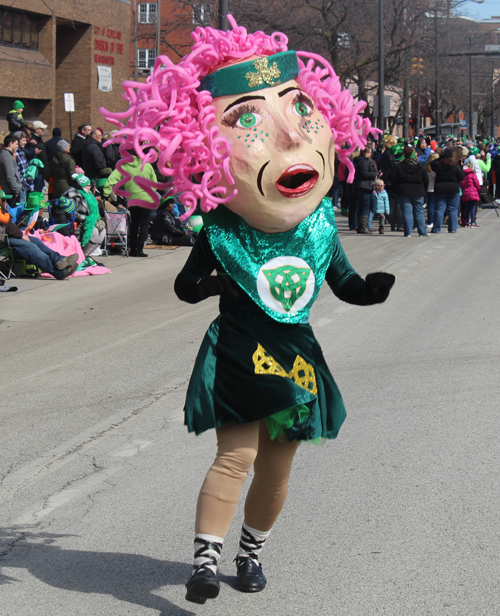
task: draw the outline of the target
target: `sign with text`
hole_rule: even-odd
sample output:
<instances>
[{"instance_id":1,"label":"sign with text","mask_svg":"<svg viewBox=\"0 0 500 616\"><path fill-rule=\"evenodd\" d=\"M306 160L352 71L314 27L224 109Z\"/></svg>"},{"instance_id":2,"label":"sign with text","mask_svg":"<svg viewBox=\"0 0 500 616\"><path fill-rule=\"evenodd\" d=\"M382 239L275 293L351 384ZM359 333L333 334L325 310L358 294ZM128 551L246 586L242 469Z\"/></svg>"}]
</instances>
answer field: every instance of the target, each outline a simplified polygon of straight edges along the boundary
<instances>
[{"instance_id":1,"label":"sign with text","mask_svg":"<svg viewBox=\"0 0 500 616\"><path fill-rule=\"evenodd\" d=\"M73 112L75 111L74 98L74 94L72 93L64 93L64 99L65 111L68 112Z\"/></svg>"},{"instance_id":2,"label":"sign with text","mask_svg":"<svg viewBox=\"0 0 500 616\"><path fill-rule=\"evenodd\" d=\"M111 54L124 55L124 45L120 42L123 34L119 31L104 27L96 26L94 28L94 37L102 37L100 38L94 38L94 51L101 52L101 53L94 53L94 62L103 65L113 66L115 63L115 56L103 54Z\"/></svg>"},{"instance_id":3,"label":"sign with text","mask_svg":"<svg viewBox=\"0 0 500 616\"><path fill-rule=\"evenodd\" d=\"M110 66L97 66L98 74L98 90L105 92L112 92L112 70Z\"/></svg>"}]
</instances>

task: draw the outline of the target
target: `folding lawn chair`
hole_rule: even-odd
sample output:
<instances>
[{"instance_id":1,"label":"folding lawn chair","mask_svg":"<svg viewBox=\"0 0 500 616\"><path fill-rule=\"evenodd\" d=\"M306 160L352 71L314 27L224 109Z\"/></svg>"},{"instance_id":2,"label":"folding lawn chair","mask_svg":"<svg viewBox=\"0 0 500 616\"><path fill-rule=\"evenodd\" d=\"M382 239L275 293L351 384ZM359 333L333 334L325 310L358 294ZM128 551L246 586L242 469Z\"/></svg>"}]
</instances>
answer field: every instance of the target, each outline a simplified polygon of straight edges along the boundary
<instances>
[{"instance_id":1,"label":"folding lawn chair","mask_svg":"<svg viewBox=\"0 0 500 616\"><path fill-rule=\"evenodd\" d=\"M108 255L110 248L121 248L123 255L128 257L128 241L130 221L130 215L128 210L113 212L105 210L106 234L104 251L106 256Z\"/></svg>"},{"instance_id":2,"label":"folding lawn chair","mask_svg":"<svg viewBox=\"0 0 500 616\"><path fill-rule=\"evenodd\" d=\"M12 248L9 243L7 235L5 241L6 245L2 248L0 248L0 278L5 280L9 280L12 276L16 277L15 270L15 259Z\"/></svg>"}]
</instances>

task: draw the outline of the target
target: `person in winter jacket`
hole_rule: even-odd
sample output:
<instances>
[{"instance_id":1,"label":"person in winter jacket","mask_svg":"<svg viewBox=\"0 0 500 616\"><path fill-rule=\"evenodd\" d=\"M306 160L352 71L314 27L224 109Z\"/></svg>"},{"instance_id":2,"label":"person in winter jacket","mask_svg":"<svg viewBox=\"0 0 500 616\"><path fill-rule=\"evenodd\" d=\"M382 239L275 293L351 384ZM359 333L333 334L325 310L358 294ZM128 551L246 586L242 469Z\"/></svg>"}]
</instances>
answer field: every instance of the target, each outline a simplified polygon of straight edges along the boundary
<instances>
[{"instance_id":1,"label":"person in winter jacket","mask_svg":"<svg viewBox=\"0 0 500 616\"><path fill-rule=\"evenodd\" d=\"M70 155L70 146L68 141L60 140L57 145L57 153L49 163L47 167L44 171L45 180L49 181L49 177L53 176L53 187L52 198L57 199L69 189L72 179L73 174L75 174L75 162Z\"/></svg>"},{"instance_id":2,"label":"person in winter jacket","mask_svg":"<svg viewBox=\"0 0 500 616\"><path fill-rule=\"evenodd\" d=\"M48 159L44 143L42 138L47 127L47 125L40 121L33 122L34 131L30 138L30 144L35 150L35 157L43 163L43 165L40 169L40 171L34 181L34 190L38 192L42 192L44 185L44 180L43 169L47 167L48 163Z\"/></svg>"},{"instance_id":3,"label":"person in winter jacket","mask_svg":"<svg viewBox=\"0 0 500 616\"><path fill-rule=\"evenodd\" d=\"M82 153L82 166L86 176L92 180L101 177L101 172L108 167L103 148L101 144L102 134L99 129L96 128L86 140Z\"/></svg>"},{"instance_id":4,"label":"person in winter jacket","mask_svg":"<svg viewBox=\"0 0 500 616\"><path fill-rule=\"evenodd\" d=\"M97 249L104 239L105 235L105 222L101 220L97 201L93 193L93 187L89 178L82 174L73 173L72 185L62 196L73 202L75 207L76 236L82 246L82 250L85 256L90 255Z\"/></svg>"},{"instance_id":5,"label":"person in winter jacket","mask_svg":"<svg viewBox=\"0 0 500 616\"><path fill-rule=\"evenodd\" d=\"M357 232L361 234L365 234L369 233L368 226L368 221L371 204L371 195L374 185L374 181L377 176L377 172L371 160L372 152L371 148L365 147L353 161L355 169L354 188L357 194L358 204L358 209Z\"/></svg>"},{"instance_id":6,"label":"person in winter jacket","mask_svg":"<svg viewBox=\"0 0 500 616\"><path fill-rule=\"evenodd\" d=\"M478 147L474 146L469 149L469 156L466 160L466 162L470 162L473 164L476 175L481 186L484 181L484 175L478 162L480 151Z\"/></svg>"},{"instance_id":7,"label":"person in winter jacket","mask_svg":"<svg viewBox=\"0 0 500 616\"><path fill-rule=\"evenodd\" d=\"M458 228L458 212L460 201L460 183L465 176L460 160L456 161L454 159L452 149L446 148L439 159L431 162L431 168L436 174L434 190L435 194L435 218L432 233L440 233L443 222L445 211L448 210L448 233L455 233Z\"/></svg>"},{"instance_id":8,"label":"person in winter jacket","mask_svg":"<svg viewBox=\"0 0 500 616\"><path fill-rule=\"evenodd\" d=\"M34 183L33 179L29 177L25 177L26 172L30 163L34 156L34 151L26 147L27 139L26 134L20 130L12 134L19 139L19 146L16 152L16 161L22 185L22 190L18 198L19 203L26 203L27 194L34 190Z\"/></svg>"},{"instance_id":9,"label":"person in winter jacket","mask_svg":"<svg viewBox=\"0 0 500 616\"><path fill-rule=\"evenodd\" d=\"M77 133L75 135L71 144L70 153L79 167L83 167L83 163L82 156L84 147L87 139L90 135L92 131L92 128L90 124L84 123L78 127Z\"/></svg>"},{"instance_id":10,"label":"person in winter jacket","mask_svg":"<svg viewBox=\"0 0 500 616\"><path fill-rule=\"evenodd\" d=\"M44 143L47 156L48 162L50 162L58 152L57 144L62 140L62 132L60 128L56 127L52 130L52 138Z\"/></svg>"},{"instance_id":11,"label":"person in winter jacket","mask_svg":"<svg viewBox=\"0 0 500 616\"><path fill-rule=\"evenodd\" d=\"M496 149L491 152L492 154L492 162L491 166L492 172L492 181L494 188L493 196L496 200L500 200L500 155L498 149Z\"/></svg>"},{"instance_id":12,"label":"person in winter jacket","mask_svg":"<svg viewBox=\"0 0 500 616\"><path fill-rule=\"evenodd\" d=\"M130 229L130 257L145 257L149 256L143 250L149 231L149 226L152 210L156 209L152 196L140 187L135 180L136 177L143 178L149 185L158 183L152 164L143 164L140 158L136 156L134 151L128 150L126 158L122 159L117 167L108 178L103 190L103 196L109 199L113 189L118 183L128 194L128 206L131 218ZM151 203L146 207L145 203Z\"/></svg>"},{"instance_id":13,"label":"person in winter jacket","mask_svg":"<svg viewBox=\"0 0 500 616\"><path fill-rule=\"evenodd\" d=\"M390 178L393 189L397 196L398 202L402 212L404 231L404 237L411 237L414 221L416 223L419 236L424 237L428 235L425 224L424 209L424 203L429 181L427 172L419 163L415 150L411 145L406 145L403 150L404 158L402 162L395 166L391 173Z\"/></svg>"},{"instance_id":14,"label":"person in winter jacket","mask_svg":"<svg viewBox=\"0 0 500 616\"><path fill-rule=\"evenodd\" d=\"M428 222L427 224L429 229L432 229L434 223L435 213L435 195L434 190L436 173L431 169L431 163L435 160L439 159L439 154L432 152L429 157L425 166L429 178L429 182L427 190L427 210Z\"/></svg>"},{"instance_id":15,"label":"person in winter jacket","mask_svg":"<svg viewBox=\"0 0 500 616\"><path fill-rule=\"evenodd\" d=\"M466 227L472 227L475 223L475 213L480 200L480 191L481 187L477 178L473 164L469 162L465 164L464 170L465 178L461 181L462 199L462 204L463 206L461 220L461 226Z\"/></svg>"},{"instance_id":16,"label":"person in winter jacket","mask_svg":"<svg viewBox=\"0 0 500 616\"><path fill-rule=\"evenodd\" d=\"M432 151L430 147L427 143L424 137L418 139L417 145L415 149L418 160L421 165L425 166L428 159Z\"/></svg>"},{"instance_id":17,"label":"person in winter jacket","mask_svg":"<svg viewBox=\"0 0 500 616\"><path fill-rule=\"evenodd\" d=\"M390 208L388 195L385 189L384 182L380 179L375 179L375 188L371 195L372 214L379 216L379 234L384 234L384 230L385 216L390 215Z\"/></svg>"},{"instance_id":18,"label":"person in winter jacket","mask_svg":"<svg viewBox=\"0 0 500 616\"><path fill-rule=\"evenodd\" d=\"M13 208L16 204L19 196L22 193L23 187L15 157L16 152L18 148L19 142L18 138L13 135L7 135L3 141L4 146L0 153L0 186L4 191L10 195L9 205Z\"/></svg>"},{"instance_id":19,"label":"person in winter jacket","mask_svg":"<svg viewBox=\"0 0 500 616\"><path fill-rule=\"evenodd\" d=\"M400 230L403 226L402 218L400 208L397 201L397 197L392 188L390 180L391 172L395 165L402 160L403 156L402 151L402 146L398 142L398 138L393 135L389 135L384 138L383 144L386 150L382 153L379 168L380 172L385 184L385 189L388 194L391 212L389 218L391 227L391 231Z\"/></svg>"},{"instance_id":20,"label":"person in winter jacket","mask_svg":"<svg viewBox=\"0 0 500 616\"><path fill-rule=\"evenodd\" d=\"M24 129L25 125L23 117L24 105L21 101L17 100L13 103L13 109L7 113L6 119L8 123L8 129L11 134L15 132Z\"/></svg>"},{"instance_id":21,"label":"person in winter jacket","mask_svg":"<svg viewBox=\"0 0 500 616\"><path fill-rule=\"evenodd\" d=\"M167 198L160 206L154 219L150 229L150 235L152 240L159 245L193 246L196 238L198 234L189 232L186 224L181 222L175 215L174 211L176 205L174 199Z\"/></svg>"}]
</instances>

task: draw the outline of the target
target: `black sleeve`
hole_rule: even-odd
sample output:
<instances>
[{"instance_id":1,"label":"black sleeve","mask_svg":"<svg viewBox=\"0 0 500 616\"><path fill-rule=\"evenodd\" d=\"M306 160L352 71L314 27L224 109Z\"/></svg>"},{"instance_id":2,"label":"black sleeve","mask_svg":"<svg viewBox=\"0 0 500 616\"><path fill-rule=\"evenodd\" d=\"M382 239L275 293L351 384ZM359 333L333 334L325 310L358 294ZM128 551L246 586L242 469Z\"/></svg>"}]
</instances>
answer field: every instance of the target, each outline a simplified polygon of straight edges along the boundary
<instances>
[{"instance_id":1,"label":"black sleeve","mask_svg":"<svg viewBox=\"0 0 500 616\"><path fill-rule=\"evenodd\" d=\"M425 191L427 192L429 183L429 177L427 172L424 168L423 170L423 183Z\"/></svg>"},{"instance_id":2,"label":"black sleeve","mask_svg":"<svg viewBox=\"0 0 500 616\"><path fill-rule=\"evenodd\" d=\"M185 264L175 281L174 290L180 300L193 304L201 301L198 295L197 286L200 279L211 274L214 270L218 270L222 271L222 267L212 251L209 244L205 229L201 229L197 239Z\"/></svg>"},{"instance_id":3,"label":"black sleeve","mask_svg":"<svg viewBox=\"0 0 500 616\"><path fill-rule=\"evenodd\" d=\"M345 254L337 236L335 236L333 254L331 262L326 274L325 279L335 295L341 300L351 304L360 305L369 305L365 294L365 281L354 270L350 264Z\"/></svg>"}]
</instances>

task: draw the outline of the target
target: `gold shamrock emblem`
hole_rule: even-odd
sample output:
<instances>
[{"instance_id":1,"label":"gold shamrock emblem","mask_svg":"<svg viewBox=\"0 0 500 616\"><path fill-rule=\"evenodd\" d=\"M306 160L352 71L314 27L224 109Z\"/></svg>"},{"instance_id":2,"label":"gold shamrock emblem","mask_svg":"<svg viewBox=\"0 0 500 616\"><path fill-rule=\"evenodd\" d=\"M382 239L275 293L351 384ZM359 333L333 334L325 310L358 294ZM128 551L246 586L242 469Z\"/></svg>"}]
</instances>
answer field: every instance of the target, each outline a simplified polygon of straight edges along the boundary
<instances>
[{"instance_id":1,"label":"gold shamrock emblem","mask_svg":"<svg viewBox=\"0 0 500 616\"><path fill-rule=\"evenodd\" d=\"M281 73L276 62L274 62L269 68L269 62L268 58L260 58L253 63L258 73L248 73L244 76L248 79L249 87L256 87L265 83L270 86L277 85L278 82L273 80L280 79Z\"/></svg>"}]
</instances>

